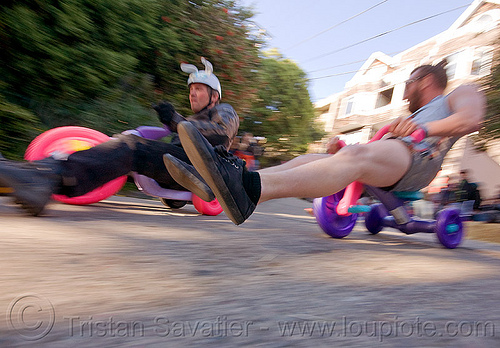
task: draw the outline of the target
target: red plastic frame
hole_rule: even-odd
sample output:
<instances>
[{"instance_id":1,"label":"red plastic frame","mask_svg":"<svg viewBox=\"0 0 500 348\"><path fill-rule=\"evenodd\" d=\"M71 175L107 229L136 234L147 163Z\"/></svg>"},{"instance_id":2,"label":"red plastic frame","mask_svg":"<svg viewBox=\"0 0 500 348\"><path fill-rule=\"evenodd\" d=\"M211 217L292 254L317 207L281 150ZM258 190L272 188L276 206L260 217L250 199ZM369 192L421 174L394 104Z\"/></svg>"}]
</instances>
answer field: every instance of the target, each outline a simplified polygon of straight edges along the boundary
<instances>
[{"instance_id":1,"label":"red plastic frame","mask_svg":"<svg viewBox=\"0 0 500 348\"><path fill-rule=\"evenodd\" d=\"M206 202L197 196L193 194L192 197L192 202L196 210L201 214L211 216L215 216L220 214L223 210L222 208L216 199L210 202Z\"/></svg>"}]
</instances>

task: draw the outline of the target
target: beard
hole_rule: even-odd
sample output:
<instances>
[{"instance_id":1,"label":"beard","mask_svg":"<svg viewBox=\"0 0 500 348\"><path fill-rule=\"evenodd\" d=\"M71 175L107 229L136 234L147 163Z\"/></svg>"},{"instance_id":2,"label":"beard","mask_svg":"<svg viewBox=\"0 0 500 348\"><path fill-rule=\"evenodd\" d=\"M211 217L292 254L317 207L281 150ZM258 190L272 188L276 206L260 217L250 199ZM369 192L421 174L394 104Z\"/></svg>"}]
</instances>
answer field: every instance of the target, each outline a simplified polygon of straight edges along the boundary
<instances>
[{"instance_id":1,"label":"beard","mask_svg":"<svg viewBox=\"0 0 500 348\"><path fill-rule=\"evenodd\" d=\"M420 96L416 93L414 93L410 99L409 97L409 104L408 108L411 113L413 113L417 111L420 107Z\"/></svg>"}]
</instances>

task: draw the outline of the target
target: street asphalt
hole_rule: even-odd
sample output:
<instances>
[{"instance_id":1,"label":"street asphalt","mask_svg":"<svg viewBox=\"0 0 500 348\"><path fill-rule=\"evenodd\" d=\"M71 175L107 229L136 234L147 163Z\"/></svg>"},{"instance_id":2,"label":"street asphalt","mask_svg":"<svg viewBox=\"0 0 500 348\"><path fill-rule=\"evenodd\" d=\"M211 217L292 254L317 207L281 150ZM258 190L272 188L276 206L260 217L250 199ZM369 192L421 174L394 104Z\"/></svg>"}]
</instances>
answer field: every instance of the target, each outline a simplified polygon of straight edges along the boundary
<instances>
[{"instance_id":1,"label":"street asphalt","mask_svg":"<svg viewBox=\"0 0 500 348\"><path fill-rule=\"evenodd\" d=\"M311 216L303 211L312 204L300 199L282 199L262 204L246 223L234 226L225 216L200 216L190 204L179 210L168 209L157 201L114 196L106 201L88 206L75 206L52 203L42 217L27 216L6 197L0 197L0 275L1 279L0 312L0 347L360 347L500 347L500 245L468 240L455 250L444 249L432 234L405 235L392 229L371 236L360 222L345 239L333 239L324 234Z\"/></svg>"}]
</instances>

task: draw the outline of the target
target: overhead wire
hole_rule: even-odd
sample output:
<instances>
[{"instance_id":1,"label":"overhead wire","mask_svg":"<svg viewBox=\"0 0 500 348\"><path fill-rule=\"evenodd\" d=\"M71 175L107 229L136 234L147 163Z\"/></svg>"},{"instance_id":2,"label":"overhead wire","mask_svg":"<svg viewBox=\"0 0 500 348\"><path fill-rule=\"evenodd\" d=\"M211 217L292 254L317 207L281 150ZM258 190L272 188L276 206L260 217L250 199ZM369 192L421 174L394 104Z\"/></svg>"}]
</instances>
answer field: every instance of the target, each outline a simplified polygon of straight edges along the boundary
<instances>
[{"instance_id":1,"label":"overhead wire","mask_svg":"<svg viewBox=\"0 0 500 348\"><path fill-rule=\"evenodd\" d=\"M328 70L336 68L354 64L364 62L366 62L367 59L363 59L361 60L353 61L328 67L310 71L307 72L309 73L313 73L321 71ZM397 54L403 52L402 50L398 51L386 54L389 56L392 56Z\"/></svg>"},{"instance_id":2,"label":"overhead wire","mask_svg":"<svg viewBox=\"0 0 500 348\"><path fill-rule=\"evenodd\" d=\"M470 6L471 5L463 5L450 10L444 11L434 15L430 16L424 18L404 25L384 32L368 38L349 45L332 51L315 57L309 59L303 62L305 63L321 58L337 53L356 46L383 36L410 26L420 23L439 16Z\"/></svg>"},{"instance_id":3,"label":"overhead wire","mask_svg":"<svg viewBox=\"0 0 500 348\"><path fill-rule=\"evenodd\" d=\"M313 80L317 80L325 78L340 76L361 72L365 72L370 70L370 68L366 68L368 69L361 69L333 74L322 76L309 78L307 79L308 81ZM419 59L410 59L400 62L406 64L408 63L420 61Z\"/></svg>"},{"instance_id":4,"label":"overhead wire","mask_svg":"<svg viewBox=\"0 0 500 348\"><path fill-rule=\"evenodd\" d=\"M445 11L435 14L390 30L360 41L339 49L310 59L305 61L306 62L339 52L355 46L380 37L405 28L440 16L469 6L469 5L464 5ZM382 4L389 0L385 0L335 25L305 40L309 40L320 35L325 32L334 28L341 24L342 24ZM347 75L362 71L359 68L358 70L348 71L316 77L306 78L307 81L316 80L333 77ZM306 72L304 73L308 74L354 64L367 61L365 59L361 60L340 64L329 67ZM404 51L399 51L389 54L391 56L403 52ZM291 47L294 47L304 42L304 40Z\"/></svg>"},{"instance_id":5,"label":"overhead wire","mask_svg":"<svg viewBox=\"0 0 500 348\"><path fill-rule=\"evenodd\" d=\"M284 51L288 51L299 46L304 43L313 39L337 27L361 15L379 6L388 1L389 0L384 0L380 2L363 11L344 20L330 27L299 42L284 50Z\"/></svg>"}]
</instances>

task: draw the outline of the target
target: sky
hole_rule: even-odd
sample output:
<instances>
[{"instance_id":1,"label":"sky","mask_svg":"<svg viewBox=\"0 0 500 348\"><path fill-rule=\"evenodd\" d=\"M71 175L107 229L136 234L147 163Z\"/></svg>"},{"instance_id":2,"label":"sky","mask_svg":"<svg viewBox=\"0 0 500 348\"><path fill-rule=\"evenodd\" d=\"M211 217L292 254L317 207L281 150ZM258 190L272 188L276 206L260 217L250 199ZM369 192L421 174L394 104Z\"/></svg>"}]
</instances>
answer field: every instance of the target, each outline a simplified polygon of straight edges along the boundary
<instances>
[{"instance_id":1,"label":"sky","mask_svg":"<svg viewBox=\"0 0 500 348\"><path fill-rule=\"evenodd\" d=\"M268 39L265 49L276 48L286 58L293 60L307 75L309 82L309 93L313 102L342 91L345 85L373 52L380 51L388 55L393 56L448 29L461 15L473 1L469 0L239 0L241 5L252 8L255 15L251 20L267 32ZM436 17L420 21L431 16ZM407 25L418 21L416 24Z\"/></svg>"}]
</instances>

